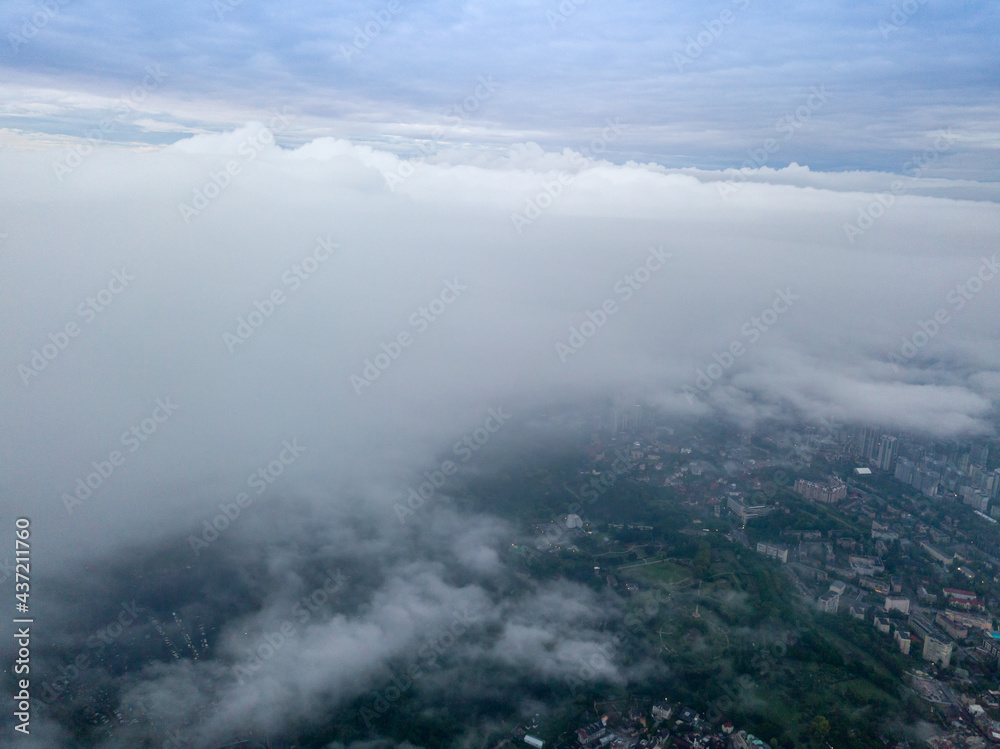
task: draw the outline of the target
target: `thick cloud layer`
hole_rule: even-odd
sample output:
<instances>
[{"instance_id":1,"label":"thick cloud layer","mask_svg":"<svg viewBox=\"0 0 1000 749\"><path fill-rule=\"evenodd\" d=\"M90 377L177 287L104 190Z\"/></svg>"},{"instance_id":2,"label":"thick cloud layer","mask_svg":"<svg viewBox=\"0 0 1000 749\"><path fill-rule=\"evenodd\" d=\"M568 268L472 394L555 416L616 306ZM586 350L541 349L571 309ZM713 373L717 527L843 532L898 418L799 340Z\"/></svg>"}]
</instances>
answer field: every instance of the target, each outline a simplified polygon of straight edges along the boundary
<instances>
[{"instance_id":1,"label":"thick cloud layer","mask_svg":"<svg viewBox=\"0 0 1000 749\"><path fill-rule=\"evenodd\" d=\"M884 191L849 190L852 175L840 175L836 190L731 180L726 183L635 164L618 165L522 145L505 155L462 154L412 161L325 138L291 152L271 145L271 130L253 124L231 134L196 137L159 151L139 153L100 149L68 163L65 152L4 150L4 306L3 350L4 488L16 509L32 510L51 527L59 555L88 547L87 538L137 538L199 524L214 501L292 490L324 502L337 487L363 487L366 502L390 503L403 486L477 428L497 424L490 411L516 419L549 402L638 393L682 414L718 412L748 422L792 408L812 418L863 419L944 435L985 431L997 397L996 202L914 196L887 174ZM478 456L464 446L450 456L468 470Z\"/></svg>"},{"instance_id":2,"label":"thick cloud layer","mask_svg":"<svg viewBox=\"0 0 1000 749\"><path fill-rule=\"evenodd\" d=\"M346 705L408 665L428 632L443 632L466 610L486 637L454 645L442 659L556 680L575 667L578 653L608 652L606 625L584 588L517 584L497 552L513 540L506 524L432 503L403 523L396 506L436 472L473 473L509 438L511 426L555 405L567 408L608 397L641 397L677 415L716 415L750 425L761 418L864 420L945 437L989 431L1000 392L996 235L999 211L993 186L867 173L673 171L636 163L618 166L572 152L547 152L532 144L504 151L447 152L411 161L343 141L321 138L293 151L277 148L264 125L252 124L232 133L198 136L156 151L100 149L68 159L66 150L0 150L0 298L4 304L0 364L4 507L32 518L39 573L99 591L88 570L120 570L141 543L145 560L162 550L172 569L206 577L203 591L176 593L180 610L216 624L213 658L171 660L120 680L122 699L159 705L156 725L190 726L211 739L251 719L264 729L287 728L319 706ZM297 626L285 649L238 682L249 646L279 629L299 599L323 586L318 569L343 570L349 581L325 609ZM69 624L81 600L37 597L52 619L83 638L106 625L130 586L118 581L86 608L86 626ZM618 684L629 676L613 656L601 677ZM215 611L209 602L228 588L246 593ZM446 678L434 671L420 683L429 692ZM212 524L221 513L232 519L213 536ZM145 618L135 635L159 631Z\"/></svg>"}]
</instances>

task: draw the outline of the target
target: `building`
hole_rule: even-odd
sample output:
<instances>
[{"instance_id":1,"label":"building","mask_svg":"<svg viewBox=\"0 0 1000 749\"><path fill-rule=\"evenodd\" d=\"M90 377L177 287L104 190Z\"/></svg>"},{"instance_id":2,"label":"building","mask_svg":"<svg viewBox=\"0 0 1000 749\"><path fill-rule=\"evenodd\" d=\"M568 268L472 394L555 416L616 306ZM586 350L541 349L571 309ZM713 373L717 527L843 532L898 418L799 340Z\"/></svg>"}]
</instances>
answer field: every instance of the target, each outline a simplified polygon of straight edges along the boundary
<instances>
[{"instance_id":1,"label":"building","mask_svg":"<svg viewBox=\"0 0 1000 749\"><path fill-rule=\"evenodd\" d=\"M972 507L976 510L983 512L987 509L989 502L989 497L983 494L981 490L973 488L965 485L962 489L963 503Z\"/></svg>"},{"instance_id":2,"label":"building","mask_svg":"<svg viewBox=\"0 0 1000 749\"><path fill-rule=\"evenodd\" d=\"M878 452L876 456L873 456L879 469L887 472L893 469L898 452L898 441L896 437L888 435L882 435L878 444Z\"/></svg>"},{"instance_id":3,"label":"building","mask_svg":"<svg viewBox=\"0 0 1000 749\"><path fill-rule=\"evenodd\" d=\"M986 489L988 496L992 499L1000 499L1000 468L996 468L988 477L986 483Z\"/></svg>"},{"instance_id":4,"label":"building","mask_svg":"<svg viewBox=\"0 0 1000 749\"><path fill-rule=\"evenodd\" d=\"M777 559L782 563L787 563L788 557L788 551L787 547L763 542L758 542L756 548L757 552L771 558Z\"/></svg>"},{"instance_id":5,"label":"building","mask_svg":"<svg viewBox=\"0 0 1000 749\"><path fill-rule=\"evenodd\" d=\"M874 619L874 625L877 630L882 633L887 634L891 631L891 620L884 618L876 616Z\"/></svg>"},{"instance_id":6,"label":"building","mask_svg":"<svg viewBox=\"0 0 1000 749\"><path fill-rule=\"evenodd\" d=\"M673 713L673 706L665 699L652 706L652 713L653 717L659 720L669 720L669 719Z\"/></svg>"},{"instance_id":7,"label":"building","mask_svg":"<svg viewBox=\"0 0 1000 749\"><path fill-rule=\"evenodd\" d=\"M953 650L953 643L944 643L946 642L929 635L925 637L922 655L924 660L936 662L941 668L947 668L950 664L950 660Z\"/></svg>"},{"instance_id":8,"label":"building","mask_svg":"<svg viewBox=\"0 0 1000 749\"><path fill-rule=\"evenodd\" d=\"M944 595L950 600L959 601L973 601L979 597L974 591L970 591L959 589L944 588L943 591Z\"/></svg>"},{"instance_id":9,"label":"building","mask_svg":"<svg viewBox=\"0 0 1000 749\"><path fill-rule=\"evenodd\" d=\"M880 430L877 426L863 427L860 442L861 456L866 459L873 459L877 454Z\"/></svg>"},{"instance_id":10,"label":"building","mask_svg":"<svg viewBox=\"0 0 1000 749\"><path fill-rule=\"evenodd\" d=\"M992 618L987 614L979 615L967 612L949 610L944 613L951 621L968 629L977 628L987 632L992 631Z\"/></svg>"},{"instance_id":11,"label":"building","mask_svg":"<svg viewBox=\"0 0 1000 749\"><path fill-rule=\"evenodd\" d=\"M835 581L830 584L829 589L830 591L834 592L838 595L843 595L846 590L846 584L842 581Z\"/></svg>"},{"instance_id":12,"label":"building","mask_svg":"<svg viewBox=\"0 0 1000 749\"><path fill-rule=\"evenodd\" d=\"M885 607L886 611L899 611L905 614L909 614L910 603L910 599L904 596L899 596L892 595L886 596L885 603Z\"/></svg>"},{"instance_id":13,"label":"building","mask_svg":"<svg viewBox=\"0 0 1000 749\"><path fill-rule=\"evenodd\" d=\"M951 637L957 640L965 639L968 635L968 628L945 613L937 613L935 619L935 623L939 626Z\"/></svg>"},{"instance_id":14,"label":"building","mask_svg":"<svg viewBox=\"0 0 1000 749\"><path fill-rule=\"evenodd\" d=\"M947 566L953 562L954 556L948 556L936 550L924 541L920 541L921 548L937 561Z\"/></svg>"},{"instance_id":15,"label":"building","mask_svg":"<svg viewBox=\"0 0 1000 749\"><path fill-rule=\"evenodd\" d=\"M826 613L837 613L839 606L840 595L832 591L828 591L817 598L817 609Z\"/></svg>"},{"instance_id":16,"label":"building","mask_svg":"<svg viewBox=\"0 0 1000 749\"><path fill-rule=\"evenodd\" d=\"M908 655L910 650L911 643L911 639L909 631L903 630L897 630L894 635L894 638L902 654Z\"/></svg>"},{"instance_id":17,"label":"building","mask_svg":"<svg viewBox=\"0 0 1000 749\"><path fill-rule=\"evenodd\" d=\"M856 555L850 555L848 559L851 569L859 575L870 576L884 572L884 566L881 561L875 557Z\"/></svg>"},{"instance_id":18,"label":"building","mask_svg":"<svg viewBox=\"0 0 1000 749\"><path fill-rule=\"evenodd\" d=\"M870 468L864 467L854 467L854 474L858 476L870 476L872 472Z\"/></svg>"},{"instance_id":19,"label":"building","mask_svg":"<svg viewBox=\"0 0 1000 749\"><path fill-rule=\"evenodd\" d=\"M1000 665L1000 633L996 632L985 632L982 649L989 655L997 659L999 667Z\"/></svg>"},{"instance_id":20,"label":"building","mask_svg":"<svg viewBox=\"0 0 1000 749\"><path fill-rule=\"evenodd\" d=\"M900 537L898 533L890 530L888 525L883 524L873 520L871 534L872 539L879 539L889 541L897 540Z\"/></svg>"},{"instance_id":21,"label":"building","mask_svg":"<svg viewBox=\"0 0 1000 749\"><path fill-rule=\"evenodd\" d=\"M912 484L916 466L913 462L904 458L898 458L895 467L894 478L899 481L908 485Z\"/></svg>"},{"instance_id":22,"label":"building","mask_svg":"<svg viewBox=\"0 0 1000 749\"><path fill-rule=\"evenodd\" d=\"M840 501L846 498L847 488L845 484L832 476L826 485L799 478L794 485L794 490L808 500L829 504Z\"/></svg>"},{"instance_id":23,"label":"building","mask_svg":"<svg viewBox=\"0 0 1000 749\"><path fill-rule=\"evenodd\" d=\"M529 735L525 735L524 742L538 749L544 748L544 741L533 736Z\"/></svg>"},{"instance_id":24,"label":"building","mask_svg":"<svg viewBox=\"0 0 1000 749\"><path fill-rule=\"evenodd\" d=\"M769 508L764 505L751 505L745 501L740 497L730 493L727 503L728 509L740 518L744 524L750 519L763 516L769 512Z\"/></svg>"}]
</instances>

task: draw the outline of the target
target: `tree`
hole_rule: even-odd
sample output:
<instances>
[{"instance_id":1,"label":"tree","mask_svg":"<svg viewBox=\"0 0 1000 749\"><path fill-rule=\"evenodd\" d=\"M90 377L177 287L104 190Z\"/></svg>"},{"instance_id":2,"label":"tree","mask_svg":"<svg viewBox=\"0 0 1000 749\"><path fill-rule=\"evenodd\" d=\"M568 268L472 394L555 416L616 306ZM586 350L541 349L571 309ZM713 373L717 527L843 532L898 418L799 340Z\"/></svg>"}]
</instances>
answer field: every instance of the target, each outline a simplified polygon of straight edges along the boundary
<instances>
[{"instance_id":1,"label":"tree","mask_svg":"<svg viewBox=\"0 0 1000 749\"><path fill-rule=\"evenodd\" d=\"M700 578L705 576L711 563L711 557L712 551L711 546L706 540L700 543L694 559L696 573Z\"/></svg>"},{"instance_id":2,"label":"tree","mask_svg":"<svg viewBox=\"0 0 1000 749\"><path fill-rule=\"evenodd\" d=\"M830 722L823 716L816 716L811 722L809 726L809 733L815 743L822 744L830 732Z\"/></svg>"}]
</instances>

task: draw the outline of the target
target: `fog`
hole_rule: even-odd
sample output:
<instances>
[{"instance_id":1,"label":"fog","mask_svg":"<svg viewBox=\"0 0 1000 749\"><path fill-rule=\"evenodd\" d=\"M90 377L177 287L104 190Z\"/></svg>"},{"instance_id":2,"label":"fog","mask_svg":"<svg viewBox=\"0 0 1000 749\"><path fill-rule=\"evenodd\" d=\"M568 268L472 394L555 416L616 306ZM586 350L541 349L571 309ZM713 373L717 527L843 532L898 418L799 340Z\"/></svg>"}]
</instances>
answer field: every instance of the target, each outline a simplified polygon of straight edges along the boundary
<instances>
[{"instance_id":1,"label":"fog","mask_svg":"<svg viewBox=\"0 0 1000 749\"><path fill-rule=\"evenodd\" d=\"M989 433L1000 393L995 185L869 172L823 173L802 168L714 172L602 161L596 152L547 151L530 142L510 148L445 150L412 159L325 137L293 149L275 146L271 121L144 151L100 147L72 161L65 150L0 148L0 242L2 474L3 514L32 518L39 618L68 653L116 617L120 603L163 594L135 588L134 569L163 569L179 609L216 627L211 658L166 660L118 679L122 704L156 704L156 725L186 731L199 746L243 725L279 732L377 690L414 663L424 667L418 690L430 701L479 670L500 675L465 688L469 700L507 693L516 683L563 678L598 651L604 680L621 684L652 666L622 664L594 593L577 584L529 584L512 575L498 552L517 538L507 521L452 506L446 492L403 522L396 509L412 488L450 459L466 475L496 464L519 428L608 399L641 397L665 415L717 417L748 427L765 419L864 421L946 438ZM295 626L277 655L245 674L249 651L288 620ZM326 588L331 604L299 621L293 607L338 570L344 578ZM460 620L465 629L430 668L418 649ZM40 713L39 745L62 746L64 712ZM236 515L218 542L204 529L225 509ZM149 619L140 616L128 636L158 635ZM129 746L136 736L122 732L106 745Z\"/></svg>"}]
</instances>

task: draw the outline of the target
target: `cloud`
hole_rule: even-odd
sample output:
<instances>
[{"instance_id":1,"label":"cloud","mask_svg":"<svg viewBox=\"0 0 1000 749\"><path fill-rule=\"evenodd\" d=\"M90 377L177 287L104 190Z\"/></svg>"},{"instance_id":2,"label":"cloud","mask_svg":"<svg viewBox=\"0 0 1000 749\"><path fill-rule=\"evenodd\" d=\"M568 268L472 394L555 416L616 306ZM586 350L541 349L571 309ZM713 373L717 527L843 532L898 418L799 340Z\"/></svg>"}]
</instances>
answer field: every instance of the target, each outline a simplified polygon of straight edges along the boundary
<instances>
[{"instance_id":1,"label":"cloud","mask_svg":"<svg viewBox=\"0 0 1000 749\"><path fill-rule=\"evenodd\" d=\"M618 117L633 127L632 135L614 148L614 160L655 161L672 167L733 167L775 131L775 124L804 105L813 87L826 86L830 101L788 140L769 166L779 168L793 162L827 170L895 170L914 153L924 151L928 134L951 126L964 137L948 176L996 180L997 159L995 83L982 72L996 66L997 50L989 30L996 27L997 9L989 4L953 9L919 2L900 18L900 9L841 2L817 10L796 3L760 4L737 0L712 6L671 7L640 1L625 11L584 3L508 3L501 7L474 2L389 3L382 0L345 7L310 2L294 12L263 2L181 2L139 16L125 3L59 2L47 13L28 0L5 3L0 20L9 35L0 49L0 64L10 85L70 90L59 106L78 104L79 121L37 121L39 133L71 127L79 134L101 121L86 111L84 98L120 96L135 86L147 65L161 65L171 76L154 97L159 120L187 128L222 129L291 105L317 134L377 140L424 137L447 120L445 114L473 93L478 76L494 76L502 89L468 119L466 130L450 134L459 142L500 148L518 140L534 140L549 148L587 144L606 116ZM158 130L138 135L157 145L180 132ZM7 113L34 102L28 94L7 98Z\"/></svg>"},{"instance_id":2,"label":"cloud","mask_svg":"<svg viewBox=\"0 0 1000 749\"><path fill-rule=\"evenodd\" d=\"M995 231L999 209L986 188L974 200L958 199L948 180L935 179L936 194L899 193L875 212L882 175L756 172L728 200L717 189L722 173L681 172L526 144L506 150L446 149L407 161L387 151L324 137L294 150L276 146L268 122L193 137L157 150L0 150L1 296L10 325L0 330L0 413L4 462L0 488L12 513L29 515L36 530L35 554L59 574L66 603L53 603L53 649L40 657L47 675L65 667L125 599L145 602L149 612L108 648L113 661L74 683L110 686L144 720L105 742L116 747L162 727L186 729L205 740L222 740L234 726L282 732L322 710L368 707L413 665L422 671L411 692L418 702L488 672L497 678L463 691L470 704L507 693L534 705L542 686L579 672L582 657L602 680L625 684L650 666L626 667L612 647L618 604L570 583L533 584L515 576L502 553L517 532L504 521L461 508L453 499L465 479L489 471L531 425L573 422L597 398L638 395L670 415L709 414L750 425L763 418L865 420L944 437L988 432L995 413L1000 354L996 343ZM339 568L351 581L302 621L294 608ZM58 733L75 696L46 713L44 730ZM278 655L263 657L262 641L291 622ZM197 622L213 643L203 658L197 644ZM860 212L879 213L852 236Z\"/></svg>"}]
</instances>

